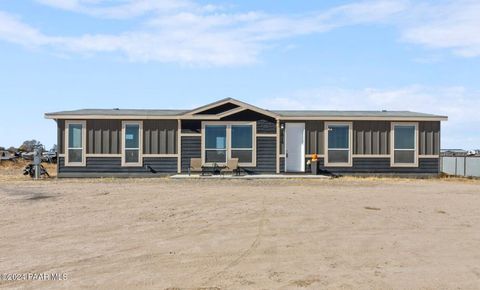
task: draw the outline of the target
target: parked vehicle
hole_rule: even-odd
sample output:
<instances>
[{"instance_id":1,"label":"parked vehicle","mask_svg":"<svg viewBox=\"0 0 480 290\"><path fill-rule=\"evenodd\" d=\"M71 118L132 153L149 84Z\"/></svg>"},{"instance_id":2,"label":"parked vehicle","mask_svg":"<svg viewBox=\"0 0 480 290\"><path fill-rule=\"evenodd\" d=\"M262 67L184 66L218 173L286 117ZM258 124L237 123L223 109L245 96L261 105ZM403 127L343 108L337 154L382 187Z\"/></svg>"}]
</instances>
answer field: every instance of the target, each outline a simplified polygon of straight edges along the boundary
<instances>
[{"instance_id":1,"label":"parked vehicle","mask_svg":"<svg viewBox=\"0 0 480 290\"><path fill-rule=\"evenodd\" d=\"M33 152L22 152L21 155L22 158L26 160L33 160L34 154Z\"/></svg>"},{"instance_id":2,"label":"parked vehicle","mask_svg":"<svg viewBox=\"0 0 480 290\"><path fill-rule=\"evenodd\" d=\"M42 161L44 162L53 163L57 163L57 151L54 149L49 149L51 150L42 153Z\"/></svg>"},{"instance_id":3,"label":"parked vehicle","mask_svg":"<svg viewBox=\"0 0 480 290\"><path fill-rule=\"evenodd\" d=\"M4 150L1 150L0 153L0 161L16 161L17 157L13 154L8 151Z\"/></svg>"}]
</instances>

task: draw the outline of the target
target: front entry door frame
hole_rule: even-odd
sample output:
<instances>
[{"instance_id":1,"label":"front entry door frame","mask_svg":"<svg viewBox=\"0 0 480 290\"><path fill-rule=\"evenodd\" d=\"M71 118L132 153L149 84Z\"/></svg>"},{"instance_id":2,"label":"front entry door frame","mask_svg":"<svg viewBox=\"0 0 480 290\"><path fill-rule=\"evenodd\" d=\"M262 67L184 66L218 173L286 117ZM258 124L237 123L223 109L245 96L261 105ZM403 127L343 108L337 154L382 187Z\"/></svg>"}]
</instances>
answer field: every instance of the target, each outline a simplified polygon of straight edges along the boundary
<instances>
[{"instance_id":1,"label":"front entry door frame","mask_svg":"<svg viewBox=\"0 0 480 290\"><path fill-rule=\"evenodd\" d=\"M305 172L305 123L297 122L295 123L285 123L285 172Z\"/></svg>"}]
</instances>

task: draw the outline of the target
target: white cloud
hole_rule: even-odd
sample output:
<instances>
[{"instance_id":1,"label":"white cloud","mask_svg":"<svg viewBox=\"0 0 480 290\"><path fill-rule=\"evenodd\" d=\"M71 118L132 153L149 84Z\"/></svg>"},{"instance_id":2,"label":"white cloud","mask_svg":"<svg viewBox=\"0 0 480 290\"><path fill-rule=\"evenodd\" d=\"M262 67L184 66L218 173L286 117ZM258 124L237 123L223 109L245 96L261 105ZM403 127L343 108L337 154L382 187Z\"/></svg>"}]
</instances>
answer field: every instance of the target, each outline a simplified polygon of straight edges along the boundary
<instances>
[{"instance_id":1,"label":"white cloud","mask_svg":"<svg viewBox=\"0 0 480 290\"><path fill-rule=\"evenodd\" d=\"M94 54L99 52L120 53L132 61L147 61L174 62L191 65L209 65L218 66L251 64L257 62L260 54L280 40L303 35L323 33L339 27L355 25L374 24L390 25L398 28L403 41L418 44L435 49L449 49L461 57L474 57L480 54L480 1L470 1L414 2L406 0L395 0L365 1L342 5L323 10L293 15L276 15L258 11L236 12L226 7L198 3L191 0L124 0L120 1L98 0L36 0L41 4L58 9L100 18L126 19L133 18L134 27L118 34L99 34L93 31L87 31L82 35L75 36L47 35L23 22L18 18L4 12L0 12L0 39L27 46L39 47L46 46L62 53Z\"/></svg>"},{"instance_id":2,"label":"white cloud","mask_svg":"<svg viewBox=\"0 0 480 290\"><path fill-rule=\"evenodd\" d=\"M186 64L214 65L218 66L251 64L257 61L259 54L274 41L300 35L324 32L341 26L380 21L404 9L404 5L396 1L373 1L340 6L318 12L299 15L274 15L254 11L242 13L223 13L211 5L199 5L193 2L168 0L162 1L124 1L112 6L111 1L89 0L37 0L42 3L57 8L98 17L115 18L129 18L151 13L138 27L118 34L99 34L89 33L73 37L45 35L16 18L4 13L0 14L0 26L4 27L0 38L24 45L49 46L61 51L89 54L100 52L120 52L133 61L147 61L176 62ZM19 32L16 27L22 28Z\"/></svg>"},{"instance_id":3,"label":"white cloud","mask_svg":"<svg viewBox=\"0 0 480 290\"><path fill-rule=\"evenodd\" d=\"M449 116L449 120L443 124L442 147L454 147L461 144L469 149L477 148L480 143L480 115L477 110L480 106L480 91L470 91L461 86L453 87L431 87L415 85L393 89L364 88L359 90L325 87L298 91L282 96L260 100L257 104L261 107L290 110L299 109L340 110L404 110L430 113Z\"/></svg>"},{"instance_id":4,"label":"white cloud","mask_svg":"<svg viewBox=\"0 0 480 290\"><path fill-rule=\"evenodd\" d=\"M400 22L403 38L406 41L423 45L427 47L436 49L440 48L452 49L455 54L465 57L471 57L480 56L480 1L460 1L440 2L442 4L419 5L415 5L410 9L410 13L405 21Z\"/></svg>"},{"instance_id":5,"label":"white cloud","mask_svg":"<svg viewBox=\"0 0 480 290\"><path fill-rule=\"evenodd\" d=\"M116 2L101 0L35 0L38 2L48 6L73 12L86 14L92 16L105 18L122 19L137 17L149 13L160 13L182 9L197 7L191 1L185 0L140 0L116 1Z\"/></svg>"}]
</instances>

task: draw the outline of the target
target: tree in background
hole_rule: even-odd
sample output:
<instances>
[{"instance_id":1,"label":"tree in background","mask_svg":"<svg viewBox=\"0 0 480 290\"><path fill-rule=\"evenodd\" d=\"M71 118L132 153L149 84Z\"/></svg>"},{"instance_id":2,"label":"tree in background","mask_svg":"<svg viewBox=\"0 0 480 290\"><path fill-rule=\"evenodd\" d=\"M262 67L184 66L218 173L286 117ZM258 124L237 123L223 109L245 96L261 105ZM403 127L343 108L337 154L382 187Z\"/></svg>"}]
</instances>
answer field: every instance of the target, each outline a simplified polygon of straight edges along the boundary
<instances>
[{"instance_id":1,"label":"tree in background","mask_svg":"<svg viewBox=\"0 0 480 290\"><path fill-rule=\"evenodd\" d=\"M19 148L20 151L29 152L33 152L35 147L40 146L44 147L43 146L43 144L41 142L34 139L30 140L28 140L24 141L22 145Z\"/></svg>"}]
</instances>

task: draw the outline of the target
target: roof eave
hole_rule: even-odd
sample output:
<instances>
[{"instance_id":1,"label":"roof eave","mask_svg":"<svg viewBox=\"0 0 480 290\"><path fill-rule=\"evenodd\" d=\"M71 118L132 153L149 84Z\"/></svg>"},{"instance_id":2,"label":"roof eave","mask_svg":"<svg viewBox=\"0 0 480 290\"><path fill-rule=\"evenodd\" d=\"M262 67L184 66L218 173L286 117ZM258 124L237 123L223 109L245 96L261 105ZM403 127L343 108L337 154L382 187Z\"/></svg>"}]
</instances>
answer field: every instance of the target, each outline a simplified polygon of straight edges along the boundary
<instances>
[{"instance_id":1,"label":"roof eave","mask_svg":"<svg viewBox=\"0 0 480 290\"><path fill-rule=\"evenodd\" d=\"M330 120L335 121L339 120L344 121L353 121L357 120L374 121L382 120L383 121L448 121L448 116L387 116L280 116L278 120L321 120L328 121Z\"/></svg>"}]
</instances>

